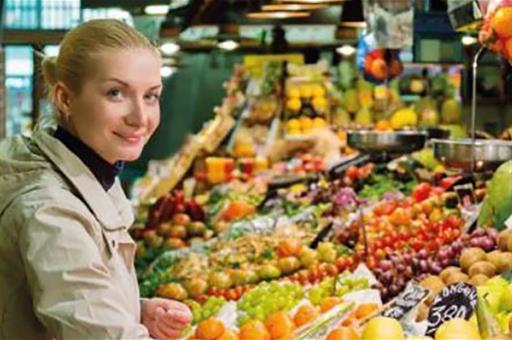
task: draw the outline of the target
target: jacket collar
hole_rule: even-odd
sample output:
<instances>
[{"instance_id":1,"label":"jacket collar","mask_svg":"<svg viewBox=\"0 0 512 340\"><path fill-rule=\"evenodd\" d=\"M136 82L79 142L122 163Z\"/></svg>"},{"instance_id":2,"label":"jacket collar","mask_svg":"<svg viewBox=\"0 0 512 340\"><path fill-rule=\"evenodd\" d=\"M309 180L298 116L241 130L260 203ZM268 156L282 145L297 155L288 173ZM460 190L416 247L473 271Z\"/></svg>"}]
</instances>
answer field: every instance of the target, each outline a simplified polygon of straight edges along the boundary
<instances>
[{"instance_id":1,"label":"jacket collar","mask_svg":"<svg viewBox=\"0 0 512 340\"><path fill-rule=\"evenodd\" d=\"M134 220L133 214L130 203L126 197L120 185L119 180L117 180L110 190L106 191L104 189L90 170L80 159L61 142L57 139L53 137L53 131L43 130L38 130L33 133L33 140L41 150L49 159L71 183L96 217L107 230L116 230L130 227Z\"/></svg>"}]
</instances>

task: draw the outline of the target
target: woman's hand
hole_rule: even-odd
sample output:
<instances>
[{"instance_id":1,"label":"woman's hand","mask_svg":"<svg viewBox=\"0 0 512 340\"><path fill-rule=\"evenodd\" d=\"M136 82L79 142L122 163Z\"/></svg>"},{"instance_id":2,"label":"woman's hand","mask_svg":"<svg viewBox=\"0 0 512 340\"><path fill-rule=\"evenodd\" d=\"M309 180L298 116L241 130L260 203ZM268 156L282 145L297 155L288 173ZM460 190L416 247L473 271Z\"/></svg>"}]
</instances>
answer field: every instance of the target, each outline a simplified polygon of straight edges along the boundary
<instances>
[{"instance_id":1,"label":"woman's hand","mask_svg":"<svg viewBox=\"0 0 512 340\"><path fill-rule=\"evenodd\" d=\"M165 340L177 338L183 330L192 320L192 315L189 309L185 304L172 300L161 298L153 298L144 302L142 308L142 321L148 330L151 336L157 339Z\"/></svg>"}]
</instances>

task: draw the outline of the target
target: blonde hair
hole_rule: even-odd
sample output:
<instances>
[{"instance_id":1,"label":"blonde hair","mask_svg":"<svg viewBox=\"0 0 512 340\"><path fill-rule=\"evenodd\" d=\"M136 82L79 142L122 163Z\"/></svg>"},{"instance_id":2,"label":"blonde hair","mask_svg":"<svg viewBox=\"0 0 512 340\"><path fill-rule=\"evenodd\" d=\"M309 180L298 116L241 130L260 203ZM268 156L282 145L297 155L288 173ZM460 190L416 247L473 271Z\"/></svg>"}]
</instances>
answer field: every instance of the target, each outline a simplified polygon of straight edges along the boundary
<instances>
[{"instance_id":1,"label":"blonde hair","mask_svg":"<svg viewBox=\"0 0 512 340\"><path fill-rule=\"evenodd\" d=\"M45 57L42 62L42 72L51 102L55 102L54 93L55 86L60 80L75 93L79 94L83 82L88 71L102 53L122 49L150 49L159 57L158 49L143 35L135 29L129 26L121 21L112 19L97 19L83 23L66 34L60 45L58 57Z\"/></svg>"}]
</instances>

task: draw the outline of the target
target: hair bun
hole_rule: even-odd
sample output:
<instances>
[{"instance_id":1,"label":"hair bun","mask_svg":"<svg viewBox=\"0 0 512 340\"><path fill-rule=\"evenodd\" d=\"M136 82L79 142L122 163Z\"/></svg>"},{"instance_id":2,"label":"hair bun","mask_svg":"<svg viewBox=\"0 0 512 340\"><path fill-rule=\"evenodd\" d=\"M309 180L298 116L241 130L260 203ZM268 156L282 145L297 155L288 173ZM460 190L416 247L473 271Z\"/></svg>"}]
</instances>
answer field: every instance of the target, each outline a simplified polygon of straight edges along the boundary
<instances>
[{"instance_id":1,"label":"hair bun","mask_svg":"<svg viewBox=\"0 0 512 340\"><path fill-rule=\"evenodd\" d=\"M45 81L49 87L51 87L55 85L57 81L57 57L53 56L49 57L45 57L42 62L42 73L45 80Z\"/></svg>"}]
</instances>

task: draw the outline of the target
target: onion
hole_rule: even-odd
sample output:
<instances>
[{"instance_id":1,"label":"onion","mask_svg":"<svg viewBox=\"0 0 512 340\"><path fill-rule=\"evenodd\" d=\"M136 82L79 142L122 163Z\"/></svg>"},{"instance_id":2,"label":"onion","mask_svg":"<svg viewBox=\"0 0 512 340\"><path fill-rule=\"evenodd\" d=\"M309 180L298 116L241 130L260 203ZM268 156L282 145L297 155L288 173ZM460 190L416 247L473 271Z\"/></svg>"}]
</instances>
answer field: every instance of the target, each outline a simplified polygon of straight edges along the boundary
<instances>
[{"instance_id":1,"label":"onion","mask_svg":"<svg viewBox=\"0 0 512 340\"><path fill-rule=\"evenodd\" d=\"M486 230L482 228L477 228L471 235L471 237L478 237L485 236L486 234Z\"/></svg>"},{"instance_id":2,"label":"onion","mask_svg":"<svg viewBox=\"0 0 512 340\"><path fill-rule=\"evenodd\" d=\"M493 228L488 228L487 231L487 235L493 239L493 240L497 240L499 234L498 230L497 230Z\"/></svg>"},{"instance_id":3,"label":"onion","mask_svg":"<svg viewBox=\"0 0 512 340\"><path fill-rule=\"evenodd\" d=\"M495 247L495 242L491 239L486 237L481 240L481 245L482 249L483 249L488 252L489 251L493 250Z\"/></svg>"}]
</instances>

